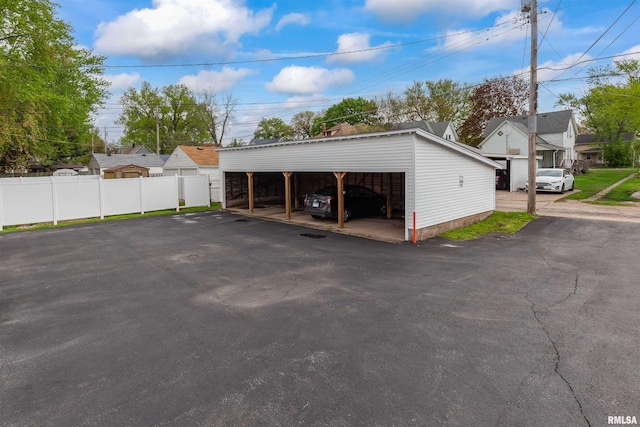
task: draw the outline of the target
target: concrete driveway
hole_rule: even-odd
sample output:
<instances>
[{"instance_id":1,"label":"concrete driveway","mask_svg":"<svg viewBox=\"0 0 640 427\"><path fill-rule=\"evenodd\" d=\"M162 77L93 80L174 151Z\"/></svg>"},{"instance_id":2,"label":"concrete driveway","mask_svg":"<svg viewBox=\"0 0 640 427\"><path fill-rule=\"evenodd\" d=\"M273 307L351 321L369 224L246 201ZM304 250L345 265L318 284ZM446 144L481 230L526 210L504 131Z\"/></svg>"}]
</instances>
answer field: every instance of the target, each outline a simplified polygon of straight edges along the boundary
<instances>
[{"instance_id":1,"label":"concrete driveway","mask_svg":"<svg viewBox=\"0 0 640 427\"><path fill-rule=\"evenodd\" d=\"M220 212L155 217L0 235L0 424L4 426L281 426L531 425L606 426L609 416L639 416L640 381L638 325L640 224L553 218L538 219L513 236L490 236L461 244L434 238L418 246L386 243Z\"/></svg>"},{"instance_id":2,"label":"concrete driveway","mask_svg":"<svg viewBox=\"0 0 640 427\"><path fill-rule=\"evenodd\" d=\"M542 216L573 218L640 223L640 203L630 203L626 205L617 206L593 204L582 201L572 200L562 200L568 194L548 193L537 193L536 198L536 214ZM527 211L527 193L522 191L516 192L500 191L496 191L496 211L510 212Z\"/></svg>"}]
</instances>

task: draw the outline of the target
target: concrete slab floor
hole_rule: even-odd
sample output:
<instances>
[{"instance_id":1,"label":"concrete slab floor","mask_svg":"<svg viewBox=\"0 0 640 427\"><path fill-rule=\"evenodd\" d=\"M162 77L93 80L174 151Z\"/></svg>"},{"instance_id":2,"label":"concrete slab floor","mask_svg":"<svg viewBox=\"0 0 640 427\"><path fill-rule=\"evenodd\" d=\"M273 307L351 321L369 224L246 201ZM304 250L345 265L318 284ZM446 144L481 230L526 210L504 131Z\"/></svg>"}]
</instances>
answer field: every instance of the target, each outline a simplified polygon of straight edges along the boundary
<instances>
[{"instance_id":1,"label":"concrete slab floor","mask_svg":"<svg viewBox=\"0 0 640 427\"><path fill-rule=\"evenodd\" d=\"M246 216L253 217L294 224L334 233L338 233L360 237L392 243L401 243L405 241L404 234L404 219L395 218L389 219L379 217L373 218L355 218L345 223L345 228L339 229L336 220L326 218L320 219L315 219L301 209L292 211L290 220L286 218L285 207L281 205L267 206L261 206L254 209L254 213L250 214L248 208L237 207L225 209L226 211Z\"/></svg>"}]
</instances>

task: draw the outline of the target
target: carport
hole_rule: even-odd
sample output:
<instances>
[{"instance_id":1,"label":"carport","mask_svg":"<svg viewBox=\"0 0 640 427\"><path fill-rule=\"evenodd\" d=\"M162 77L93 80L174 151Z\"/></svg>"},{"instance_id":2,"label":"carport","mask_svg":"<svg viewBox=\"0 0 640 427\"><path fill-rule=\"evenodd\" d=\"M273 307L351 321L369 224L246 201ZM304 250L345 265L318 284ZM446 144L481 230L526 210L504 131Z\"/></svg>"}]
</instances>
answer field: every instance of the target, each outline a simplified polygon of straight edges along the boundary
<instances>
[{"instance_id":1,"label":"carport","mask_svg":"<svg viewBox=\"0 0 640 427\"><path fill-rule=\"evenodd\" d=\"M495 209L495 169L502 167L470 147L440 138L421 129L416 128L403 130L311 139L270 144L219 149L221 178L221 197L223 209L245 205L251 215L259 205L284 205L286 219L291 220L293 210L300 209L303 196L322 186L336 185L338 189L338 212L342 212L344 202L341 189L347 184L364 185L386 196L389 202L388 217L395 215L404 219L404 240L418 240L428 238L447 230L466 225L483 219ZM338 228L349 228L339 217Z\"/></svg>"}]
</instances>

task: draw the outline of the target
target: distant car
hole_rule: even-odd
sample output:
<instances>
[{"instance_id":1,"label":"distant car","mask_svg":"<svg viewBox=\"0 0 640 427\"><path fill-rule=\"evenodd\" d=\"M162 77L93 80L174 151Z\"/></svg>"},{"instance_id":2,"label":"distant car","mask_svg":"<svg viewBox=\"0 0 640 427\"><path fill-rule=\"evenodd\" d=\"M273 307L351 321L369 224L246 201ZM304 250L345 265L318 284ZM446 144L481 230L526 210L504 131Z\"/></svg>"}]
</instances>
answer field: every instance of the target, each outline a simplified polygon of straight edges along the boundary
<instances>
[{"instance_id":1,"label":"distant car","mask_svg":"<svg viewBox=\"0 0 640 427\"><path fill-rule=\"evenodd\" d=\"M351 185L344 185L344 221L346 222L353 217L376 216L386 215L387 209L387 201L385 197L366 187ZM338 209L337 186L329 186L318 190L311 194L306 195L304 202L305 212L309 213L314 219L327 218L332 218L337 219Z\"/></svg>"},{"instance_id":2,"label":"distant car","mask_svg":"<svg viewBox=\"0 0 640 427\"><path fill-rule=\"evenodd\" d=\"M536 173L536 191L543 191L563 193L566 191L573 191L574 187L574 177L569 171L559 168L545 168L541 169L538 169ZM525 190L528 191L528 182L525 186Z\"/></svg>"}]
</instances>

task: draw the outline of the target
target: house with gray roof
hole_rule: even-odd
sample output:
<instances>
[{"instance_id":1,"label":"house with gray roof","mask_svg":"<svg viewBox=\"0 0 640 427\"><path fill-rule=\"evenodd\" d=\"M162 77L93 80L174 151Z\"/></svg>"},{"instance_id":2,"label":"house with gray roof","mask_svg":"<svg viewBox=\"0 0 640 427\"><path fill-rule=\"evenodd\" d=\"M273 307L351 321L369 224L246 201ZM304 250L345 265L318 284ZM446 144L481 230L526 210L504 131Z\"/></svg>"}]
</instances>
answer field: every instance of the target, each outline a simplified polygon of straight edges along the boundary
<instances>
[{"instance_id":1,"label":"house with gray roof","mask_svg":"<svg viewBox=\"0 0 640 427\"><path fill-rule=\"evenodd\" d=\"M484 140L478 146L483 155L501 163L506 171L509 178L509 188L512 192L524 187L528 176L528 143L529 135L527 115L495 118L489 121L483 133ZM577 157L575 145L578 129L572 109L553 112L537 114L536 150L537 168L564 167L569 168Z\"/></svg>"},{"instance_id":2,"label":"house with gray roof","mask_svg":"<svg viewBox=\"0 0 640 427\"><path fill-rule=\"evenodd\" d=\"M454 126L450 121L431 122L429 121L422 120L418 121L394 124L391 128L393 130L399 130L419 128L447 140L457 142L458 136Z\"/></svg>"},{"instance_id":3,"label":"house with gray roof","mask_svg":"<svg viewBox=\"0 0 640 427\"><path fill-rule=\"evenodd\" d=\"M135 143L129 146L120 146L119 154L152 154L155 152L143 145L136 145Z\"/></svg>"},{"instance_id":4,"label":"house with gray roof","mask_svg":"<svg viewBox=\"0 0 640 427\"><path fill-rule=\"evenodd\" d=\"M88 164L89 174L96 175L104 175L104 170L124 165L135 165L144 167L149 169L149 176L162 176L163 172L162 168L164 161L156 154L113 154L93 153Z\"/></svg>"}]
</instances>

